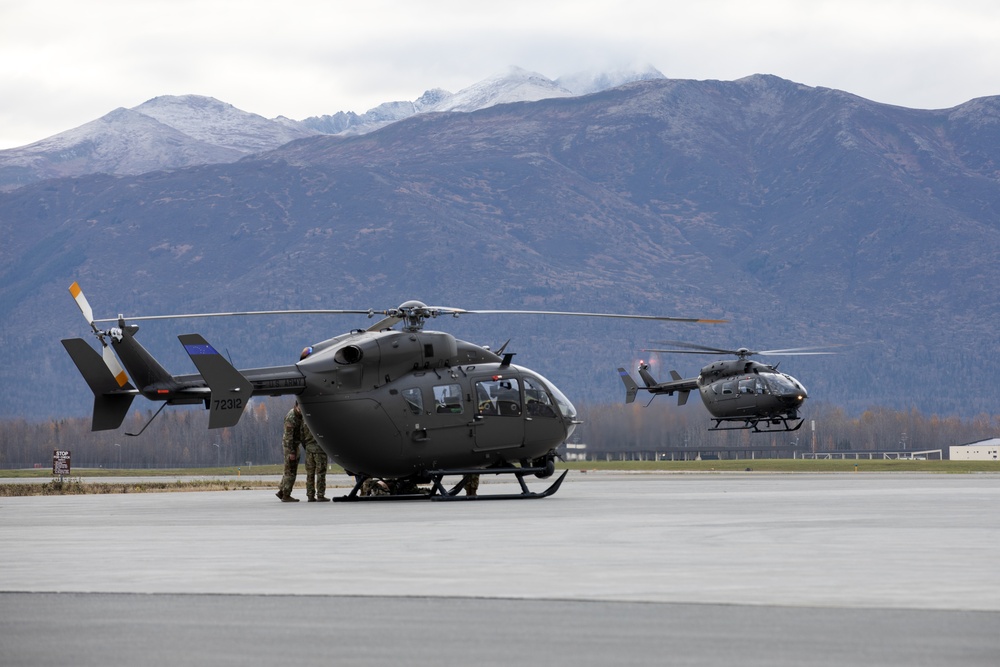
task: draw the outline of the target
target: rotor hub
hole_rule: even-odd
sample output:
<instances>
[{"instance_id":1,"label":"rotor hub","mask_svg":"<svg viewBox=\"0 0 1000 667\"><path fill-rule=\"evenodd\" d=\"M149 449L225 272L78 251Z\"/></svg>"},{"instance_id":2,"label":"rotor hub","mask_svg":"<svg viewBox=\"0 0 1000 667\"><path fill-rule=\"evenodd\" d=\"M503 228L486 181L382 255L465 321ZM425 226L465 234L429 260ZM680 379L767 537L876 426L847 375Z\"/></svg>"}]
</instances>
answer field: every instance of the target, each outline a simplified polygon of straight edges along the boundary
<instances>
[{"instance_id":1,"label":"rotor hub","mask_svg":"<svg viewBox=\"0 0 1000 667\"><path fill-rule=\"evenodd\" d=\"M403 322L402 330L409 332L414 332L421 331L424 325L424 321L429 317L436 317L438 313L436 310L430 308L422 302L417 300L410 300L393 309L387 310L387 315L401 318Z\"/></svg>"}]
</instances>

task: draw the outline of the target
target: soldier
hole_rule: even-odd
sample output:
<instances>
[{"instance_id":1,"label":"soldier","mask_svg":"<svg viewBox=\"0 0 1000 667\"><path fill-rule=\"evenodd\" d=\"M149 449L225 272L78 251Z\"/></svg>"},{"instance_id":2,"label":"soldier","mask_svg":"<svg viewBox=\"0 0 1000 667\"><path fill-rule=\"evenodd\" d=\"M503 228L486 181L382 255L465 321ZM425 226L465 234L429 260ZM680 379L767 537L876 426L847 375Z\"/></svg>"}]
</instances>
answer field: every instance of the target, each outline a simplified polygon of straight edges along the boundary
<instances>
[{"instance_id":1,"label":"soldier","mask_svg":"<svg viewBox=\"0 0 1000 667\"><path fill-rule=\"evenodd\" d=\"M327 466L328 468L328 457L325 451L318 444L307 425L302 421L302 428L304 436L303 442L305 450L306 482L307 501L312 502L316 501L323 502L330 501L325 497Z\"/></svg>"},{"instance_id":2,"label":"soldier","mask_svg":"<svg viewBox=\"0 0 1000 667\"><path fill-rule=\"evenodd\" d=\"M282 444L284 458L284 470L277 496L283 502L299 502L291 494L296 479L299 457L299 446L305 444L306 438L312 439L312 436L302 417L300 406L296 403L285 417Z\"/></svg>"},{"instance_id":3,"label":"soldier","mask_svg":"<svg viewBox=\"0 0 1000 667\"><path fill-rule=\"evenodd\" d=\"M475 474L465 476L465 483L464 487L467 496L477 496L480 480L480 474Z\"/></svg>"},{"instance_id":4,"label":"soldier","mask_svg":"<svg viewBox=\"0 0 1000 667\"><path fill-rule=\"evenodd\" d=\"M377 496L390 495L390 490L387 484L383 481L377 478L371 477L367 477L362 483L360 490L360 496Z\"/></svg>"},{"instance_id":5,"label":"soldier","mask_svg":"<svg viewBox=\"0 0 1000 667\"><path fill-rule=\"evenodd\" d=\"M318 444L302 417L300 406L296 402L296 423L301 433L301 441L305 450L306 478L307 501L329 502L325 495L328 460L327 454ZM300 361L305 359L313 353L313 346L306 346L300 354ZM286 417L286 434L288 421Z\"/></svg>"},{"instance_id":6,"label":"soldier","mask_svg":"<svg viewBox=\"0 0 1000 667\"><path fill-rule=\"evenodd\" d=\"M284 424L283 445L285 456L285 470L277 496L284 502L295 502L299 501L290 495L294 485L298 462L298 448L300 444L305 449L306 483L307 501L329 502L325 495L328 460L327 454L318 444L304 420L300 407L297 402L286 416Z\"/></svg>"}]
</instances>

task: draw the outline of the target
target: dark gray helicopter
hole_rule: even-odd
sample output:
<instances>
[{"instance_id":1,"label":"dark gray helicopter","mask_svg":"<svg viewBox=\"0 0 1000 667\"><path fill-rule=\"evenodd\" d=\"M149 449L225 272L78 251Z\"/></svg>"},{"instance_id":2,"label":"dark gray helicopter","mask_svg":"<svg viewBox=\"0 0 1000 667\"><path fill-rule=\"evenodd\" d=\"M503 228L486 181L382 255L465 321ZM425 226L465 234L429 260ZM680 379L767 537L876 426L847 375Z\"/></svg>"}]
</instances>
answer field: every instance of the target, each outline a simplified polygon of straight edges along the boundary
<instances>
[{"instance_id":1,"label":"dark gray helicopter","mask_svg":"<svg viewBox=\"0 0 1000 667\"><path fill-rule=\"evenodd\" d=\"M644 352L690 354L717 354L736 355L737 359L714 362L702 368L698 377L684 379L674 369L670 372L672 380L658 383L650 373L648 364L642 362L637 369L645 385L640 388L624 368L617 368L626 389L626 403L632 403L640 389L653 394L678 394L678 406L685 405L691 391L698 390L705 405L716 425L708 430L739 430L750 429L754 432L794 431L801 427L803 420L797 412L808 395L804 386L795 378L777 370L777 365L767 365L749 360L752 355L811 355L834 354L816 347L753 351L747 348L723 349L675 341L662 342L686 349L643 349Z\"/></svg>"},{"instance_id":2,"label":"dark gray helicopter","mask_svg":"<svg viewBox=\"0 0 1000 667\"><path fill-rule=\"evenodd\" d=\"M511 363L513 355L464 341L447 333L424 330L425 320L443 315L500 314L537 314L711 323L723 321L673 317L549 311L477 310L429 306L414 300L383 311L358 310L261 311L128 318L131 322L186 317L295 314L352 314L384 317L366 329L357 329L307 347L297 364L238 371L198 333L178 336L199 374L170 375L134 337L139 328L121 315L114 319L97 319L76 282L69 289L102 346L102 356L83 338L63 339L64 346L95 395L92 430L118 429L136 395L168 405L203 404L209 411L209 429L236 425L252 396L295 395L310 428L330 459L355 475L356 487L340 500L360 500L359 490L366 479L374 477L412 487L412 483L432 483L430 493L403 497L442 499L545 497L557 492L566 472L543 492L530 493L523 479L529 474L544 479L554 474L556 449L571 435L579 421L573 404L556 386L536 372ZM514 474L521 487L520 494L461 496L467 476L476 474ZM462 477L451 490L441 483L446 476ZM107 322L117 325L103 331L97 324Z\"/></svg>"}]
</instances>

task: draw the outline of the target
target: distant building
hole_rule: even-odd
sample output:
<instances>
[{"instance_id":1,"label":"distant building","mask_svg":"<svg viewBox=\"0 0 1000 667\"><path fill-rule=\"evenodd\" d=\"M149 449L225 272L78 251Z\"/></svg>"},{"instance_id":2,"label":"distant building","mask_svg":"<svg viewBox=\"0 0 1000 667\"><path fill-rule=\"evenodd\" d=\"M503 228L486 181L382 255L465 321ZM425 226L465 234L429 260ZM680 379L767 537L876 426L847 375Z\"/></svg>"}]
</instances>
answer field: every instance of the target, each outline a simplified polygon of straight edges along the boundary
<instances>
[{"instance_id":1,"label":"distant building","mask_svg":"<svg viewBox=\"0 0 1000 667\"><path fill-rule=\"evenodd\" d=\"M990 460L995 461L1000 459L1000 437L959 446L950 446L949 456L951 460Z\"/></svg>"}]
</instances>

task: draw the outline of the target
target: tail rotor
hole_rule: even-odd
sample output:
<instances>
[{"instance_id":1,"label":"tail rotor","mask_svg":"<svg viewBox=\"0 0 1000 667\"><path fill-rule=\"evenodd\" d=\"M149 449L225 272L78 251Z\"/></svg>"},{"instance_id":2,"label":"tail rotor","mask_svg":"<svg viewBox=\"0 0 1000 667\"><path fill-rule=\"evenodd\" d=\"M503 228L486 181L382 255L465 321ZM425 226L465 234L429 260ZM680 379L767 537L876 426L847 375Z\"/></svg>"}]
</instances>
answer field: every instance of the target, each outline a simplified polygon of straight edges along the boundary
<instances>
[{"instance_id":1,"label":"tail rotor","mask_svg":"<svg viewBox=\"0 0 1000 667\"><path fill-rule=\"evenodd\" d=\"M77 282L73 282L69 289L80 310L102 345L102 358L120 388L128 383L127 375L107 341L105 337L110 335L110 332L100 330L95 323L92 308Z\"/></svg>"}]
</instances>

